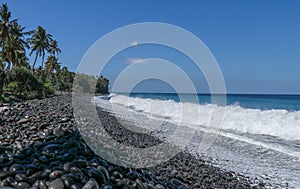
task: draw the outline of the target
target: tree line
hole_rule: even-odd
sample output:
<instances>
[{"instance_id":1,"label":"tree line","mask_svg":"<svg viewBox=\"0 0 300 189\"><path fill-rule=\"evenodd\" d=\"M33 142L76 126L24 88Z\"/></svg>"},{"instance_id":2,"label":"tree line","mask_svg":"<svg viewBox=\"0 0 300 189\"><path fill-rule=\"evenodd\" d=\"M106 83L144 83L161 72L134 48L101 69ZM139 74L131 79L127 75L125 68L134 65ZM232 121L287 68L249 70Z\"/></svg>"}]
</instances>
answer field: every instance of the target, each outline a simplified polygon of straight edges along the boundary
<instances>
[{"instance_id":1,"label":"tree line","mask_svg":"<svg viewBox=\"0 0 300 189\"><path fill-rule=\"evenodd\" d=\"M68 68L60 63L58 57L61 51L58 45L58 41L54 39L52 35L46 31L46 29L39 25L35 30L26 31L24 26L21 26L18 19L12 19L7 4L2 4L0 8L0 100L4 101L23 99L29 99L45 97L53 95L55 91L71 91L75 73L68 70ZM80 91L81 90L87 87L89 79L95 81L96 88L95 91L88 91L92 93L108 93L108 87L109 81L101 75L101 77L89 76L80 73L78 77L82 84ZM33 61L31 64L29 58L32 57ZM40 65L36 66L39 59Z\"/></svg>"}]
</instances>

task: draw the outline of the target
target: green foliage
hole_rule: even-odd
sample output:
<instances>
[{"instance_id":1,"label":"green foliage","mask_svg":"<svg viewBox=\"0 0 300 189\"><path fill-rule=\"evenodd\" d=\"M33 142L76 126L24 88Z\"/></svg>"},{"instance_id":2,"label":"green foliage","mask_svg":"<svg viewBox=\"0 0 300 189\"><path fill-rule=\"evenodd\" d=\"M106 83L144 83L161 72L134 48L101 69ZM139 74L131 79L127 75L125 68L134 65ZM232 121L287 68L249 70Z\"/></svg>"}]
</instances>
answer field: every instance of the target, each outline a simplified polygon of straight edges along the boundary
<instances>
[{"instance_id":1,"label":"green foliage","mask_svg":"<svg viewBox=\"0 0 300 189\"><path fill-rule=\"evenodd\" d=\"M89 76L85 74L76 74L75 80L74 81L73 90L78 91L76 92L88 93L92 94L93 92L93 91L92 87L96 85L96 78L92 76Z\"/></svg>"},{"instance_id":2,"label":"green foliage","mask_svg":"<svg viewBox=\"0 0 300 189\"><path fill-rule=\"evenodd\" d=\"M24 98L27 98L27 96L30 92L34 92L39 95L41 95L41 85L38 80L34 76L29 69L22 67L15 67L11 70L7 71L6 80L6 82L9 84L4 88L4 92Z\"/></svg>"},{"instance_id":3,"label":"green foliage","mask_svg":"<svg viewBox=\"0 0 300 189\"><path fill-rule=\"evenodd\" d=\"M14 81L9 83L8 84L4 89L4 92L9 93L13 93L17 92L19 87L18 82Z\"/></svg>"},{"instance_id":4,"label":"green foliage","mask_svg":"<svg viewBox=\"0 0 300 189\"><path fill-rule=\"evenodd\" d=\"M34 99L39 98L42 96L37 92L39 91L31 91L33 92L28 92L26 95L26 99Z\"/></svg>"},{"instance_id":5,"label":"green foliage","mask_svg":"<svg viewBox=\"0 0 300 189\"><path fill-rule=\"evenodd\" d=\"M50 96L54 94L55 90L53 85L51 84L53 83L47 82L45 83L43 83L43 87L45 96Z\"/></svg>"},{"instance_id":6,"label":"green foliage","mask_svg":"<svg viewBox=\"0 0 300 189\"><path fill-rule=\"evenodd\" d=\"M94 76L90 76L85 74L76 74L76 77L73 84L73 90L79 92L85 93L89 93L91 94L96 93L107 94L108 92L108 88L109 80L105 78L102 76L98 78Z\"/></svg>"},{"instance_id":7,"label":"green foliage","mask_svg":"<svg viewBox=\"0 0 300 189\"><path fill-rule=\"evenodd\" d=\"M5 102L9 102L10 100L10 98L3 94L0 96L0 99Z\"/></svg>"},{"instance_id":8,"label":"green foliage","mask_svg":"<svg viewBox=\"0 0 300 189\"><path fill-rule=\"evenodd\" d=\"M109 80L105 78L102 76L101 77L97 79L96 90L95 92L98 93L103 94L107 94L109 93L108 88Z\"/></svg>"}]
</instances>

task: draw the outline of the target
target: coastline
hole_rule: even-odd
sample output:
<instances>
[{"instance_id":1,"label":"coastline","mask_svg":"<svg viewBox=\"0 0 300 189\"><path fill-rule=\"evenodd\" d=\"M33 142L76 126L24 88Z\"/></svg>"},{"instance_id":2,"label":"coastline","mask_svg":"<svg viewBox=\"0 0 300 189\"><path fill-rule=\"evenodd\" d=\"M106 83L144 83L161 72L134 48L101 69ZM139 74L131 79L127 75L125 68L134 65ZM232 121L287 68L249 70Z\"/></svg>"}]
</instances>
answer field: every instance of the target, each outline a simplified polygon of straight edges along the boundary
<instances>
[{"instance_id":1,"label":"coastline","mask_svg":"<svg viewBox=\"0 0 300 189\"><path fill-rule=\"evenodd\" d=\"M211 161L198 158L186 151L180 153L170 160L157 166L143 169L131 169L111 164L94 153L86 144L81 137L76 125L73 115L70 94L62 94L64 95L40 100L32 100L13 104L5 108L1 108L0 114L1 122L0 133L1 131L0 148L1 155L0 160L0 180L1 186L30 188L42 188L46 186L49 188L113 188L121 188L126 186L130 188L247 188L273 188L270 186L266 186L264 181L255 181L245 177L238 173L223 170L215 166ZM122 126L113 115L100 108L97 108L99 118L103 121L103 125L110 135L123 142L140 147L147 147L147 145L154 145L161 142L160 138L143 133L135 133Z\"/></svg>"}]
</instances>

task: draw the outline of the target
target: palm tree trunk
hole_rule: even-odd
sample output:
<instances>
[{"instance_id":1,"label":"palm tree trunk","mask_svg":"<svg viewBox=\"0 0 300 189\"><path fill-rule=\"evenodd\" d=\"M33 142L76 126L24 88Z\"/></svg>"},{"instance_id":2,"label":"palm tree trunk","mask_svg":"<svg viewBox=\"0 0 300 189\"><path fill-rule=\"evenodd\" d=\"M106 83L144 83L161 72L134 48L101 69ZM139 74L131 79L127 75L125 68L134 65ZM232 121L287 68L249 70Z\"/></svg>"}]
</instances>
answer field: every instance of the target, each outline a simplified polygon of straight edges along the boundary
<instances>
[{"instance_id":1,"label":"palm tree trunk","mask_svg":"<svg viewBox=\"0 0 300 189\"><path fill-rule=\"evenodd\" d=\"M43 71L43 67L45 54L43 54L42 57L42 69Z\"/></svg>"},{"instance_id":2,"label":"palm tree trunk","mask_svg":"<svg viewBox=\"0 0 300 189\"><path fill-rule=\"evenodd\" d=\"M43 72L44 60L45 54L43 54L42 57L42 64L41 77L41 78L44 83L44 79L43 74L44 76Z\"/></svg>"},{"instance_id":3,"label":"palm tree trunk","mask_svg":"<svg viewBox=\"0 0 300 189\"><path fill-rule=\"evenodd\" d=\"M38 55L36 54L32 68L33 71L37 60Z\"/></svg>"}]
</instances>

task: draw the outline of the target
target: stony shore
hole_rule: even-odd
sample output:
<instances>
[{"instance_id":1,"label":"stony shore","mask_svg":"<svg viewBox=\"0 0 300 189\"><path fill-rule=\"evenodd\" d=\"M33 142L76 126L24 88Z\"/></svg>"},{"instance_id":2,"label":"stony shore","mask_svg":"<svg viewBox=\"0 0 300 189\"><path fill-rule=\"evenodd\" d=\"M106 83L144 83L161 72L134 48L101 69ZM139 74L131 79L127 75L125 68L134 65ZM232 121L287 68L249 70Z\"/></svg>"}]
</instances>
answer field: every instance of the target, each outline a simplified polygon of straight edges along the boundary
<instances>
[{"instance_id":1,"label":"stony shore","mask_svg":"<svg viewBox=\"0 0 300 189\"><path fill-rule=\"evenodd\" d=\"M113 164L103 159L94 153L86 144L83 140L77 128L73 115L71 94L45 99L28 101L0 106L0 188L7 189L11 188L60 189L66 188L77 189L81 188L86 189L103 188L107 189L112 188L150 188L155 188L159 189L166 188L258 188L266 188L263 181L255 182L236 173L223 170L213 165L211 162L202 160L186 152L181 152L169 161L150 168L142 169L127 168ZM149 144L154 145L161 142L157 137L140 133L136 133L125 128L119 123L115 117L98 107L97 111L105 129L112 137L124 143L125 142L138 147L144 148Z\"/></svg>"}]
</instances>

